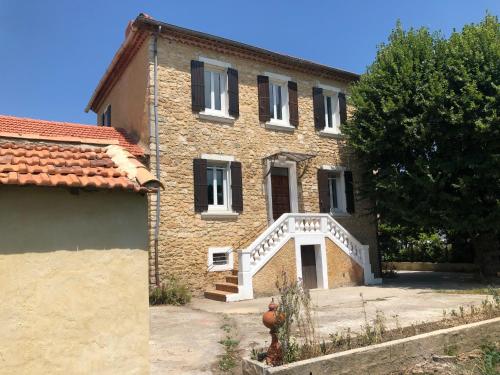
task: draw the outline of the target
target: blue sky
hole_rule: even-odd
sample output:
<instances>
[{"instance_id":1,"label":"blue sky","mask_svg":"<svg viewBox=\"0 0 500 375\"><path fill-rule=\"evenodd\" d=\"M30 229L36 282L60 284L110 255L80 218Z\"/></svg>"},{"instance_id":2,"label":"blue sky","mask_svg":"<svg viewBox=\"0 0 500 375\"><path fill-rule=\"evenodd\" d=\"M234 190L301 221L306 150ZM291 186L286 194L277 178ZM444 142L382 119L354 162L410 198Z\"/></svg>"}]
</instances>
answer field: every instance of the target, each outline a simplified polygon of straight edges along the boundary
<instances>
[{"instance_id":1,"label":"blue sky","mask_svg":"<svg viewBox=\"0 0 500 375\"><path fill-rule=\"evenodd\" d=\"M362 73L374 58L377 44L383 43L399 18L405 28L425 26L449 34L453 28L460 29L464 24L481 21L487 10L494 15L500 15L500 0L386 0L276 1L272 0L234 1L204 1L76 0L0 0L0 107L0 114L5 114L46 119L95 124L95 114L85 114L84 109L96 85L124 38L124 30L129 20L144 12L161 21L205 32L355 72Z\"/></svg>"}]
</instances>

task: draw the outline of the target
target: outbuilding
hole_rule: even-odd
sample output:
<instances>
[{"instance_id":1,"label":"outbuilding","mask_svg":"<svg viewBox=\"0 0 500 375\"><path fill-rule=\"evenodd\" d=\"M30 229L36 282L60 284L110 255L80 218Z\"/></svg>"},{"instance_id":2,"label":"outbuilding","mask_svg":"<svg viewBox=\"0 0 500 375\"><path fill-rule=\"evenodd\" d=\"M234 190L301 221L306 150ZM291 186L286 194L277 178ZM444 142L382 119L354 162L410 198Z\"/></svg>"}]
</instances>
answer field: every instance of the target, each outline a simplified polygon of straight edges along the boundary
<instances>
[{"instance_id":1,"label":"outbuilding","mask_svg":"<svg viewBox=\"0 0 500 375\"><path fill-rule=\"evenodd\" d=\"M0 309L0 372L16 374L136 373L149 374L148 340L149 336L148 288L148 227L147 194L161 185L140 161L142 150L117 129L0 116L0 283L2 294Z\"/></svg>"}]
</instances>

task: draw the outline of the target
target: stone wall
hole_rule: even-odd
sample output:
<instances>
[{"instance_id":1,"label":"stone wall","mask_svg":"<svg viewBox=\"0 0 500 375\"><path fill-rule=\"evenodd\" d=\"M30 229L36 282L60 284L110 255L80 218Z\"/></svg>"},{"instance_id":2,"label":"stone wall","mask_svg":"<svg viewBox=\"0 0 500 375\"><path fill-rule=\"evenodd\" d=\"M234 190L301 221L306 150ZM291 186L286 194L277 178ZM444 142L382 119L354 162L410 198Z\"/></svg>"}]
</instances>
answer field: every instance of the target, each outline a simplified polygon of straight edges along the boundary
<instances>
[{"instance_id":1,"label":"stone wall","mask_svg":"<svg viewBox=\"0 0 500 375\"><path fill-rule=\"evenodd\" d=\"M326 241L326 245L327 267L329 288L358 285L362 285L364 280L363 268L337 246L334 242L327 238Z\"/></svg>"},{"instance_id":2,"label":"stone wall","mask_svg":"<svg viewBox=\"0 0 500 375\"><path fill-rule=\"evenodd\" d=\"M142 195L117 191L81 192L72 195L67 189L0 186L0 282L3 301L0 305L0 373L5 374L149 374L149 324L147 262L147 200Z\"/></svg>"},{"instance_id":3,"label":"stone wall","mask_svg":"<svg viewBox=\"0 0 500 375\"><path fill-rule=\"evenodd\" d=\"M327 375L334 374L339 375L362 374L398 374L416 364L430 359L435 355L448 355L450 351L460 353L477 348L486 343L496 343L500 334L500 317L484 321L436 331L411 337L355 349L301 361L277 367L270 367L260 362L249 359L243 359L242 371L243 375L269 375L273 374L292 375Z\"/></svg>"},{"instance_id":4,"label":"stone wall","mask_svg":"<svg viewBox=\"0 0 500 375\"><path fill-rule=\"evenodd\" d=\"M299 211L304 212L319 212L319 203L317 181L317 169L324 165L343 166L353 171L355 185L361 178L352 155L345 143L345 139L321 136L315 131L313 118L312 87L316 85L319 78L300 73L216 53L208 49L200 49L160 38L159 43L159 122L162 180L166 186L161 198L161 218L159 266L162 277L172 273L187 282L193 289L201 291L217 280L222 280L223 274L206 272L208 247L236 246L241 238L267 222L266 196L263 182L264 176L262 158L281 151L289 151L318 155L305 165L298 166ZM193 185L193 160L205 153L230 155L242 163L244 211L235 220L206 220L194 212ZM201 56L216 59L230 63L239 72L240 117L230 124L204 120L191 111L191 84L190 61ZM268 71L289 76L298 83L299 123L298 129L290 133L267 129L258 120L257 75ZM373 270L378 271L376 235L373 217L365 214L370 203L357 200L356 205L356 214L348 218L339 218L339 222L363 243L370 245ZM342 82L321 81L322 84L345 87Z\"/></svg>"},{"instance_id":5,"label":"stone wall","mask_svg":"<svg viewBox=\"0 0 500 375\"><path fill-rule=\"evenodd\" d=\"M253 288L255 297L276 295L278 291L276 285L277 278L281 276L283 271L285 271L289 280L294 281L297 277L296 266L295 243L294 239L290 239L278 252L275 256L268 261L253 277Z\"/></svg>"}]
</instances>

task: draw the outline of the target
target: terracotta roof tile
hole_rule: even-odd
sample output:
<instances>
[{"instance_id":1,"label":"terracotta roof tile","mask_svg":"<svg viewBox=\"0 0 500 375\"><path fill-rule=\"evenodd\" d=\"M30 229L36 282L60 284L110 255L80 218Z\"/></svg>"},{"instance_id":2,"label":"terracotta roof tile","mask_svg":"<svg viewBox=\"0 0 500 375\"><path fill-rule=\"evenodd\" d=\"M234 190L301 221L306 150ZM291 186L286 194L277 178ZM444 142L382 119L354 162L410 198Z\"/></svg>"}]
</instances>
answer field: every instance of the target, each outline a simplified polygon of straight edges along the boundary
<instances>
[{"instance_id":1,"label":"terracotta roof tile","mask_svg":"<svg viewBox=\"0 0 500 375\"><path fill-rule=\"evenodd\" d=\"M66 145L58 145L36 142L21 141L17 142L4 142L0 141L0 185L22 185L55 186L108 189L121 189L144 192L160 187L161 183L140 163L132 153L117 145L112 145L105 147L78 147Z\"/></svg>"},{"instance_id":2,"label":"terracotta roof tile","mask_svg":"<svg viewBox=\"0 0 500 375\"><path fill-rule=\"evenodd\" d=\"M144 156L144 150L122 129L117 128L52 121L41 120L0 115L0 136L7 136L11 134L18 136L45 137L52 137L57 139L62 142L92 143L92 140L99 141L104 145L117 144L125 149L135 156ZM43 147L38 150L33 151L54 151L55 147L49 148ZM76 149L72 145L67 152L74 152L70 149ZM85 152L83 149L78 150Z\"/></svg>"}]
</instances>

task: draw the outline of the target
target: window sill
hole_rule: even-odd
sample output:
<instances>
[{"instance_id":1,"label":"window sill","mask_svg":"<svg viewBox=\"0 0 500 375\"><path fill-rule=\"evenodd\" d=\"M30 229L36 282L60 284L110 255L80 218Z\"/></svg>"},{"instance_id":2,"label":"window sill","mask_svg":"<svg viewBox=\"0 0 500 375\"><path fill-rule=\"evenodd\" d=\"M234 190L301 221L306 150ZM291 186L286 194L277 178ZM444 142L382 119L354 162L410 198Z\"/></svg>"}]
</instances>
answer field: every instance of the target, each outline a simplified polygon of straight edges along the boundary
<instances>
[{"instance_id":1,"label":"window sill","mask_svg":"<svg viewBox=\"0 0 500 375\"><path fill-rule=\"evenodd\" d=\"M234 220L238 218L239 214L238 212L228 211L207 211L201 213L201 218L205 220Z\"/></svg>"},{"instance_id":2,"label":"window sill","mask_svg":"<svg viewBox=\"0 0 500 375\"><path fill-rule=\"evenodd\" d=\"M208 272L219 272L230 271L234 269L235 268L231 265L215 265L217 266L212 265L208 267Z\"/></svg>"},{"instance_id":3,"label":"window sill","mask_svg":"<svg viewBox=\"0 0 500 375\"><path fill-rule=\"evenodd\" d=\"M334 131L330 130L322 130L320 131L319 132L320 137L321 136L333 138L341 139L345 138L345 135L339 132Z\"/></svg>"},{"instance_id":4,"label":"window sill","mask_svg":"<svg viewBox=\"0 0 500 375\"><path fill-rule=\"evenodd\" d=\"M204 120L215 122L233 124L235 120L235 118L230 116L226 116L221 114L211 113L205 112L201 112L197 115L199 119Z\"/></svg>"},{"instance_id":5,"label":"window sill","mask_svg":"<svg viewBox=\"0 0 500 375\"><path fill-rule=\"evenodd\" d=\"M290 125L290 124L284 122L272 121L265 123L266 130L267 129L280 131L293 132L295 129L295 127Z\"/></svg>"}]
</instances>

